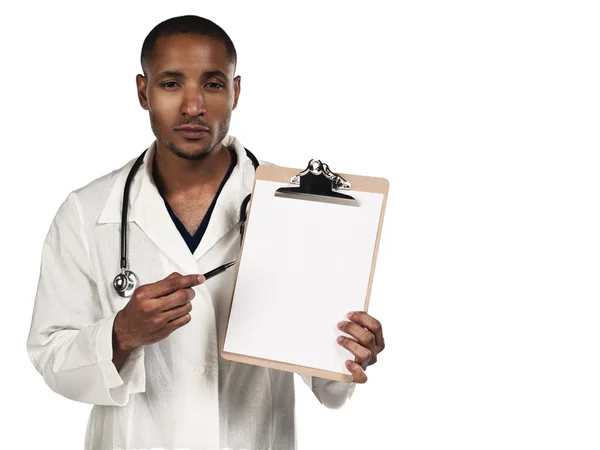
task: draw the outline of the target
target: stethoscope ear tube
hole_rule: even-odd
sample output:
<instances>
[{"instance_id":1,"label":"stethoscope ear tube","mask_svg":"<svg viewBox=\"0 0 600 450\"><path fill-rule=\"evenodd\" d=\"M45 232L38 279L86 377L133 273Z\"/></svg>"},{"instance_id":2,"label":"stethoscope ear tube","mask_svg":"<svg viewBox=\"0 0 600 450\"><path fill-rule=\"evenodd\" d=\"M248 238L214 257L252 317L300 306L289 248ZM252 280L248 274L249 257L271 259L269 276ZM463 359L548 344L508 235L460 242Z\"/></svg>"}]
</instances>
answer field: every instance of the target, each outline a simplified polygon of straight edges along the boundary
<instances>
[{"instance_id":1,"label":"stethoscope ear tube","mask_svg":"<svg viewBox=\"0 0 600 450\"><path fill-rule=\"evenodd\" d=\"M241 205L240 212L240 246L242 245L245 228L245 223L247 219L247 207L251 199L251 194L248 194L244 199ZM251 161L255 170L256 171L260 164L255 155L246 148L244 148L248 157Z\"/></svg>"},{"instance_id":2,"label":"stethoscope ear tube","mask_svg":"<svg viewBox=\"0 0 600 450\"><path fill-rule=\"evenodd\" d=\"M132 296L139 283L138 279L134 272L127 269L126 247L127 245L127 219L129 199L129 194L131 183L135 174L142 163L147 150L145 150L136 160L129 173L126 181L123 195L121 229L121 243L120 264L121 272L113 279L113 286L118 295L124 298L127 298Z\"/></svg>"},{"instance_id":3,"label":"stethoscope ear tube","mask_svg":"<svg viewBox=\"0 0 600 450\"><path fill-rule=\"evenodd\" d=\"M241 205L240 212L240 240L241 238L240 246L243 240L243 236L245 229L245 223L247 219L247 206L251 198L251 194L248 194L243 201Z\"/></svg>"},{"instance_id":4,"label":"stethoscope ear tube","mask_svg":"<svg viewBox=\"0 0 600 450\"><path fill-rule=\"evenodd\" d=\"M121 235L121 259L120 266L122 271L127 269L126 253L127 235L127 221L129 198L129 193L132 181L135 174L142 163L147 150L145 150L137 159L129 173L126 181L123 195L122 208Z\"/></svg>"}]
</instances>

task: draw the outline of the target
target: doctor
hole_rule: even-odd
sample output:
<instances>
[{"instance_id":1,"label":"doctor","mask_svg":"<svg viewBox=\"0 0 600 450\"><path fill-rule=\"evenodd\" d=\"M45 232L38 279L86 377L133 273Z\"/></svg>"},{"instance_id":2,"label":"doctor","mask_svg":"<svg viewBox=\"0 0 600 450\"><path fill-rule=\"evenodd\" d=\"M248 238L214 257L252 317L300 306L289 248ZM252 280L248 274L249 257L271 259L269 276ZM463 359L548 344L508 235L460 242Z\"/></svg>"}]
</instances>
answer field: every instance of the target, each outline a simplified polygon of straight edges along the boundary
<instances>
[{"instance_id":1,"label":"doctor","mask_svg":"<svg viewBox=\"0 0 600 450\"><path fill-rule=\"evenodd\" d=\"M136 77L139 104L148 112L156 140L147 150L130 185L127 221L127 266L136 273L140 284L129 299L118 295L112 281L119 272L121 224L124 186L134 161L69 194L52 223L43 247L41 271L27 346L30 359L51 389L73 400L93 404L86 434L85 449L191 448L196 449L296 449L293 374L224 360L219 356L233 285L234 269L205 281L201 274L237 258L240 248L240 206L252 188L255 169L252 160L236 137L228 135L230 117L240 95L240 77L235 75L236 51L227 34L213 22L193 15L163 21L149 33L142 47L142 74ZM356 312L338 327L355 338L338 342L357 357L347 365L356 383L343 383L311 377L302 377L321 403L330 408L339 408L352 393L356 384L366 382L365 368L375 362L384 345L380 322L363 312Z\"/></svg>"}]
</instances>

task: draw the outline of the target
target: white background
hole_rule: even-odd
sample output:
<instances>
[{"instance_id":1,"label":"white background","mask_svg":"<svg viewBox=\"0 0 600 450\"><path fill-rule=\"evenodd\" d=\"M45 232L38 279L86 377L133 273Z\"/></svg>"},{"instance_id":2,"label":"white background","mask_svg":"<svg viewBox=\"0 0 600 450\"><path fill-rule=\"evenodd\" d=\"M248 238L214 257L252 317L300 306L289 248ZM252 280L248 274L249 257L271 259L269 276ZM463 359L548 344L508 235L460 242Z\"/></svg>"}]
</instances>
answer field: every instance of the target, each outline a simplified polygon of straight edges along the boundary
<instances>
[{"instance_id":1,"label":"white background","mask_svg":"<svg viewBox=\"0 0 600 450\"><path fill-rule=\"evenodd\" d=\"M386 177L391 185L369 311L383 322L387 347L352 400L340 410L325 410L302 383L297 384L298 439L301 449L600 449L600 213L600 132L600 16L596 1L518 1L308 2L117 2L111 3L3 2L0 12L2 177L3 208L0 234L2 254L2 448L82 449L89 407L53 394L30 363L25 348L39 271L42 244L56 211L69 192L137 157L153 140L146 112L138 106L135 87L142 41L153 26L168 17L189 13L206 16L224 27L237 46L242 87L239 107L233 114L231 131L262 160L301 168L314 156L326 161L334 171Z\"/></svg>"}]
</instances>

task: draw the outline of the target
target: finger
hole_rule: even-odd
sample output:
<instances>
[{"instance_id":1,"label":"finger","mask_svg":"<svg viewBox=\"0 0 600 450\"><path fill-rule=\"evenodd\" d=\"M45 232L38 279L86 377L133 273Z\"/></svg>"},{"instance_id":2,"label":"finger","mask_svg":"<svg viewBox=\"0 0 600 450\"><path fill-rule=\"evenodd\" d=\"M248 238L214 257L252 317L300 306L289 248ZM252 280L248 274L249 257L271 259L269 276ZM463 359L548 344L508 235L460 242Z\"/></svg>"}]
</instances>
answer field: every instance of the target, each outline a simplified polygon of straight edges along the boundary
<instances>
[{"instance_id":1,"label":"finger","mask_svg":"<svg viewBox=\"0 0 600 450\"><path fill-rule=\"evenodd\" d=\"M164 324L168 323L179 318L180 317L190 313L192 309L192 302L188 302L182 305L168 310L162 313L160 317Z\"/></svg>"},{"instance_id":2,"label":"finger","mask_svg":"<svg viewBox=\"0 0 600 450\"><path fill-rule=\"evenodd\" d=\"M177 272L174 272L172 273L168 276L164 278L165 280L174 278L179 276L183 276L181 274Z\"/></svg>"},{"instance_id":3,"label":"finger","mask_svg":"<svg viewBox=\"0 0 600 450\"><path fill-rule=\"evenodd\" d=\"M153 285L157 283L150 283L152 284L143 285L138 288L136 293L139 298L145 298L149 299L153 298ZM172 279L183 276L177 272L173 272L162 280L161 281Z\"/></svg>"},{"instance_id":4,"label":"finger","mask_svg":"<svg viewBox=\"0 0 600 450\"><path fill-rule=\"evenodd\" d=\"M384 341L382 327L381 323L376 319L365 312L361 311L347 313L347 317L352 321L366 328L374 335L375 339L375 344L379 352L383 350L384 346Z\"/></svg>"},{"instance_id":5,"label":"finger","mask_svg":"<svg viewBox=\"0 0 600 450\"><path fill-rule=\"evenodd\" d=\"M171 309L179 307L191 301L196 295L195 291L191 288L187 288L185 289L181 289L173 293L163 297L157 298L156 301L158 305L158 310L165 312Z\"/></svg>"},{"instance_id":6,"label":"finger","mask_svg":"<svg viewBox=\"0 0 600 450\"><path fill-rule=\"evenodd\" d=\"M361 366L355 362L348 360L346 362L346 366L353 376L353 381L357 383L361 383L361 384L366 382L368 378L365 373L365 372Z\"/></svg>"},{"instance_id":7,"label":"finger","mask_svg":"<svg viewBox=\"0 0 600 450\"><path fill-rule=\"evenodd\" d=\"M361 345L352 339L341 336L336 339L339 345L345 348L353 354L356 358L356 362L363 364L368 364L370 360L372 353L369 349Z\"/></svg>"},{"instance_id":8,"label":"finger","mask_svg":"<svg viewBox=\"0 0 600 450\"><path fill-rule=\"evenodd\" d=\"M203 275L199 274L195 274L191 275L188 275L164 279L152 284L148 285L146 294L153 298L163 297L181 289L189 288L200 284L205 281Z\"/></svg>"},{"instance_id":9,"label":"finger","mask_svg":"<svg viewBox=\"0 0 600 450\"><path fill-rule=\"evenodd\" d=\"M191 321L191 315L188 313L177 318L167 323L155 336L159 336L161 340L162 339L168 336L174 331L179 328L185 325Z\"/></svg>"},{"instance_id":10,"label":"finger","mask_svg":"<svg viewBox=\"0 0 600 450\"><path fill-rule=\"evenodd\" d=\"M350 335L356 339L361 345L371 350L374 350L376 344L374 335L368 330L363 327L356 324L356 323L346 321L342 321L338 323L338 329Z\"/></svg>"}]
</instances>

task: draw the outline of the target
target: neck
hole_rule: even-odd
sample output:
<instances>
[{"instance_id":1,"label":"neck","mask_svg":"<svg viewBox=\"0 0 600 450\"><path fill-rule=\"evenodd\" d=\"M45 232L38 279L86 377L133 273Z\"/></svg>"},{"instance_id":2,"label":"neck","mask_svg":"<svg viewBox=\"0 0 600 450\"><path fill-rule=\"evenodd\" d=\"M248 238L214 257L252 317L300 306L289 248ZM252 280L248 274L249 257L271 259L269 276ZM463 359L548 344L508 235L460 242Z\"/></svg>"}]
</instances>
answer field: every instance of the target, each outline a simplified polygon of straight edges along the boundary
<instances>
[{"instance_id":1,"label":"neck","mask_svg":"<svg viewBox=\"0 0 600 450\"><path fill-rule=\"evenodd\" d=\"M220 144L213 149L209 155L200 160L189 160L179 157L158 142L154 158L154 164L155 182L161 194L165 197L201 195L207 190L212 189L214 184L221 182L231 162L231 156L228 148Z\"/></svg>"}]
</instances>

